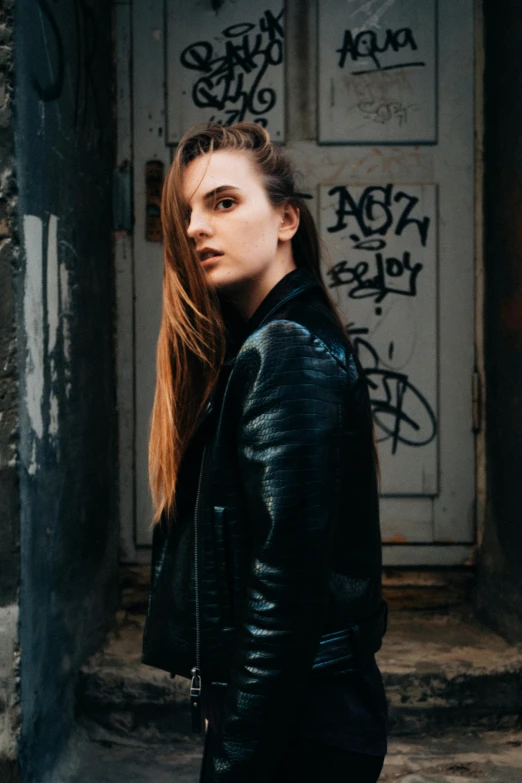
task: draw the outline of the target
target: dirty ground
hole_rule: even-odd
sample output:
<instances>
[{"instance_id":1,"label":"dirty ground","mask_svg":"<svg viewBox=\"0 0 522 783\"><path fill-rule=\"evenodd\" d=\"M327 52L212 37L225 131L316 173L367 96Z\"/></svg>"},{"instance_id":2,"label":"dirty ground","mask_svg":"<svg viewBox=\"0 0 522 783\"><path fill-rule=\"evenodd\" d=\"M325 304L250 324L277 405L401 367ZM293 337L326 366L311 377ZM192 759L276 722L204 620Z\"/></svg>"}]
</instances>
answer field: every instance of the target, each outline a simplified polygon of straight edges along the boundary
<instances>
[{"instance_id":1,"label":"dirty ground","mask_svg":"<svg viewBox=\"0 0 522 783\"><path fill-rule=\"evenodd\" d=\"M506 731L502 732L465 732L436 737L392 739L389 753L380 779L381 783L476 783L482 781L489 783L522 783L522 732ZM201 756L201 745L180 742L173 745L120 744L108 742L93 742L84 731L79 730L68 754L53 777L52 783L197 783Z\"/></svg>"}]
</instances>

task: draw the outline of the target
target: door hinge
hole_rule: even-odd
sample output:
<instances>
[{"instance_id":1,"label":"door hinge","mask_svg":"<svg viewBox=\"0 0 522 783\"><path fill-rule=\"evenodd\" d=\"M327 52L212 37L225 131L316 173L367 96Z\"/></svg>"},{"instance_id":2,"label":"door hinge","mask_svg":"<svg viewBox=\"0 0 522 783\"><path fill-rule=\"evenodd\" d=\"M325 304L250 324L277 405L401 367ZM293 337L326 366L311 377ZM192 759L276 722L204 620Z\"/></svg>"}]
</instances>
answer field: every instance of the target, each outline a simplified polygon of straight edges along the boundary
<instances>
[{"instance_id":1,"label":"door hinge","mask_svg":"<svg viewBox=\"0 0 522 783\"><path fill-rule=\"evenodd\" d=\"M126 231L131 233L133 228L132 168L130 161L125 160L121 165L114 169L113 174L113 230L118 231Z\"/></svg>"},{"instance_id":2,"label":"door hinge","mask_svg":"<svg viewBox=\"0 0 522 783\"><path fill-rule=\"evenodd\" d=\"M482 385L480 373L475 369L472 374L472 428L474 433L480 432L482 423Z\"/></svg>"}]
</instances>

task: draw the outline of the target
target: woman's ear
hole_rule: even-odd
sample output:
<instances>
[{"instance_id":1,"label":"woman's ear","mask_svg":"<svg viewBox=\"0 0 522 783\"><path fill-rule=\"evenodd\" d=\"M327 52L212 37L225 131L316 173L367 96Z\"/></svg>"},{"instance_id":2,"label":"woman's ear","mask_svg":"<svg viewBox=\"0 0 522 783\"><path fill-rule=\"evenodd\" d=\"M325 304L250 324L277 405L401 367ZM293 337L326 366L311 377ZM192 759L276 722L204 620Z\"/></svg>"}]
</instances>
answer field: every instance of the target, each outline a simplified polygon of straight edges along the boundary
<instances>
[{"instance_id":1,"label":"woman's ear","mask_svg":"<svg viewBox=\"0 0 522 783\"><path fill-rule=\"evenodd\" d=\"M286 202L282 208L281 215L281 223L279 231L279 240L282 242L286 242L291 240L297 231L300 220L300 211L298 207L293 204Z\"/></svg>"}]
</instances>

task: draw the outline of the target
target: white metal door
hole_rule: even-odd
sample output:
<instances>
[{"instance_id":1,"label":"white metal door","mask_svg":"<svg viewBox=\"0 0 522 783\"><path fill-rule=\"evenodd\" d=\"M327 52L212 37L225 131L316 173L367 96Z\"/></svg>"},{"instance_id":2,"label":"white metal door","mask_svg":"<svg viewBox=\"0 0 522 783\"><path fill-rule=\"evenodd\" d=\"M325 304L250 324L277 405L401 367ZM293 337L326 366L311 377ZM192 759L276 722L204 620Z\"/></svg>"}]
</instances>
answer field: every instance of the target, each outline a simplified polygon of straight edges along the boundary
<instances>
[{"instance_id":1,"label":"white metal door","mask_svg":"<svg viewBox=\"0 0 522 783\"><path fill-rule=\"evenodd\" d=\"M145 185L147 163L160 160L167 169L173 147L185 128L198 121L252 119L265 124L274 139L284 141L303 176L300 188L309 198L328 250L323 273L348 327L368 375L377 430L382 474L382 524L386 563L414 565L467 562L474 538L474 439L472 429L472 377L474 354L473 4L445 0L328 0L318 3L287 0L285 15L280 0L268 0L263 4L225 0L133 0L133 110L135 350L135 519L137 548L149 546L151 509L147 478L147 444L155 374L155 346L160 322L162 246L146 239L147 195Z\"/></svg>"}]
</instances>

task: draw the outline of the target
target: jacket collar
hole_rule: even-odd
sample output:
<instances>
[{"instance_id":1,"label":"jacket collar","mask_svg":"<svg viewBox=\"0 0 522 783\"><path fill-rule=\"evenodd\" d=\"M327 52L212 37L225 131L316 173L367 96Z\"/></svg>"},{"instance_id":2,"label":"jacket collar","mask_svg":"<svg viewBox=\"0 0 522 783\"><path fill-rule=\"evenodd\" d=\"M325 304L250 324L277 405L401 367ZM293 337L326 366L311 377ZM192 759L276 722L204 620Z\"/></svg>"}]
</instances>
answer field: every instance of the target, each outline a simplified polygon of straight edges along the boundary
<instances>
[{"instance_id":1,"label":"jacket collar","mask_svg":"<svg viewBox=\"0 0 522 783\"><path fill-rule=\"evenodd\" d=\"M228 367L234 363L238 352L247 337L268 321L282 305L309 289L319 285L313 274L304 268L297 268L287 274L272 288L259 305L249 320L245 322L239 315L236 309L226 305L227 309L226 323L227 327L227 353L224 366Z\"/></svg>"},{"instance_id":2,"label":"jacket collar","mask_svg":"<svg viewBox=\"0 0 522 783\"><path fill-rule=\"evenodd\" d=\"M296 268L287 274L273 287L262 301L246 324L246 336L250 335L266 322L270 320L271 316L285 303L311 288L319 285L318 281L314 278L313 274L306 269L302 268Z\"/></svg>"}]
</instances>

